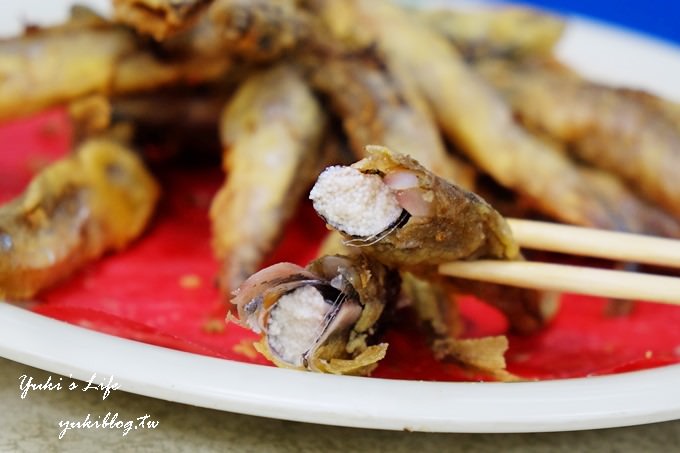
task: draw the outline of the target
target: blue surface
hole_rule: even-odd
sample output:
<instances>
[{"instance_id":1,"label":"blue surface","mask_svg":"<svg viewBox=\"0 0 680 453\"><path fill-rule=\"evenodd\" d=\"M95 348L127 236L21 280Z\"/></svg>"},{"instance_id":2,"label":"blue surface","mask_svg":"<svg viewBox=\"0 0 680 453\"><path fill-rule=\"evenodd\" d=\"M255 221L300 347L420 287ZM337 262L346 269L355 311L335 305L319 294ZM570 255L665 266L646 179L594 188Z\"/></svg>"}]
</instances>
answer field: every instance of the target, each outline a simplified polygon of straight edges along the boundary
<instances>
[{"instance_id":1,"label":"blue surface","mask_svg":"<svg viewBox=\"0 0 680 453\"><path fill-rule=\"evenodd\" d=\"M572 13L593 18L622 26L679 44L680 44L680 0L649 0L645 1L639 0L632 1L564 0L517 0L521 3L549 9L559 13Z\"/></svg>"}]
</instances>

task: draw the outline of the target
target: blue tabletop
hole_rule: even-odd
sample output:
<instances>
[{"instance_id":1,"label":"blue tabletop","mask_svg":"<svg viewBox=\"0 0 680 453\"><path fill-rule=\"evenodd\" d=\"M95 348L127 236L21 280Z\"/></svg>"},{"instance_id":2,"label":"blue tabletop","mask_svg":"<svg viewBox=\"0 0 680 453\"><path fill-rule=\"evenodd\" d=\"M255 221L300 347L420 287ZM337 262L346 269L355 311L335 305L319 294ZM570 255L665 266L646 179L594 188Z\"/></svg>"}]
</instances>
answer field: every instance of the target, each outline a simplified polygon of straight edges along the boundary
<instances>
[{"instance_id":1,"label":"blue tabletop","mask_svg":"<svg viewBox=\"0 0 680 453\"><path fill-rule=\"evenodd\" d=\"M522 3L552 10L559 13L572 13L616 24L666 40L680 45L680 0L652 0L616 1L608 0L604 1L594 0L518 0Z\"/></svg>"}]
</instances>

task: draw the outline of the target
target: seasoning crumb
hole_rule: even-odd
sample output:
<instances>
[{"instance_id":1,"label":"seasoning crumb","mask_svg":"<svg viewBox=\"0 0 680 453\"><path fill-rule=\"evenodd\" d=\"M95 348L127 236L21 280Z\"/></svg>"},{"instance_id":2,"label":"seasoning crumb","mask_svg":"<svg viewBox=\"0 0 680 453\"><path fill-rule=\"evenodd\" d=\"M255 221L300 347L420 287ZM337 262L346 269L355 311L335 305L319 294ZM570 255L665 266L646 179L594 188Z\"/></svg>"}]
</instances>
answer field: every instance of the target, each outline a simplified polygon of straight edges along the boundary
<instances>
[{"instance_id":1,"label":"seasoning crumb","mask_svg":"<svg viewBox=\"0 0 680 453\"><path fill-rule=\"evenodd\" d=\"M653 352L651 350L647 350L645 353L645 358L647 359L651 359L653 355Z\"/></svg>"},{"instance_id":2,"label":"seasoning crumb","mask_svg":"<svg viewBox=\"0 0 680 453\"><path fill-rule=\"evenodd\" d=\"M182 288L187 289L195 289L201 286L202 282L201 278L194 274L186 274L180 277L179 284Z\"/></svg>"},{"instance_id":3,"label":"seasoning crumb","mask_svg":"<svg viewBox=\"0 0 680 453\"><path fill-rule=\"evenodd\" d=\"M240 354L250 359L254 359L258 357L258 353L253 344L253 340L243 339L237 344L233 346L232 350L236 353Z\"/></svg>"},{"instance_id":4,"label":"seasoning crumb","mask_svg":"<svg viewBox=\"0 0 680 453\"><path fill-rule=\"evenodd\" d=\"M224 320L216 318L212 318L203 323L202 330L206 333L215 334L224 332L225 328L225 324Z\"/></svg>"}]
</instances>

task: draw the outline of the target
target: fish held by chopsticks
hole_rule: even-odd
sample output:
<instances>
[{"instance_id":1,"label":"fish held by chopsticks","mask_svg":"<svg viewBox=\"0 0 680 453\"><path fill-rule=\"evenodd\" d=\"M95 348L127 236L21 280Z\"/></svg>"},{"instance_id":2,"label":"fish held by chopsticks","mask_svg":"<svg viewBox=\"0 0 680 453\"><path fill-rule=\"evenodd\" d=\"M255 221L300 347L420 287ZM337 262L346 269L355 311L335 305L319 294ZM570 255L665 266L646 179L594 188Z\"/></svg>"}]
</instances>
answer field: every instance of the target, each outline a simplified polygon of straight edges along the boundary
<instances>
[{"instance_id":1,"label":"fish held by chopsticks","mask_svg":"<svg viewBox=\"0 0 680 453\"><path fill-rule=\"evenodd\" d=\"M347 245L361 248L363 252L390 266L423 272L426 266L434 266L447 261L487 257L503 259L516 259L520 257L519 250L504 219L490 206L479 197L439 178L408 156L392 152L384 147L370 146L368 157L349 167L330 167L321 174L309 195L317 212L331 226L345 235Z\"/></svg>"},{"instance_id":2,"label":"fish held by chopsticks","mask_svg":"<svg viewBox=\"0 0 680 453\"><path fill-rule=\"evenodd\" d=\"M349 167L330 167L320 175L310 194L315 210L333 228L345 237L344 244L395 269L411 272L417 277L435 281L442 278L437 274L436 267L444 262L485 258L514 260L523 258L505 220L481 198L438 177L411 158L378 146L370 146L368 157ZM512 290L500 285L482 285L461 281L450 282L460 292L482 295L506 314L514 330L524 333L534 331L543 326L554 313L555 301L551 294L527 290Z\"/></svg>"}]
</instances>

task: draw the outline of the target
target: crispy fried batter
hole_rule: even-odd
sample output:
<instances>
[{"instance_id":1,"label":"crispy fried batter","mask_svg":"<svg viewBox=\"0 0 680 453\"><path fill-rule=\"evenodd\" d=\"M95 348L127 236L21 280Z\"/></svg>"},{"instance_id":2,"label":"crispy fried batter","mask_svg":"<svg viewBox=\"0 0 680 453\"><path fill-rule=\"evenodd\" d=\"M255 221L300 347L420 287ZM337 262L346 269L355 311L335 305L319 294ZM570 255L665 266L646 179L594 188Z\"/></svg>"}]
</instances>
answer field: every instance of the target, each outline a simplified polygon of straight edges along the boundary
<instances>
[{"instance_id":1,"label":"crispy fried batter","mask_svg":"<svg viewBox=\"0 0 680 453\"><path fill-rule=\"evenodd\" d=\"M0 208L0 299L29 299L43 289L66 277L83 265L109 251L122 249L142 232L151 216L159 194L158 186L133 152L114 142L98 139L86 142L71 156L51 165L36 176L22 195Z\"/></svg>"},{"instance_id":2,"label":"crispy fried batter","mask_svg":"<svg viewBox=\"0 0 680 453\"><path fill-rule=\"evenodd\" d=\"M520 379L506 370L505 353L509 346L507 336L491 336L482 338L464 339L458 339L448 338L436 340L433 345L433 351L437 360L452 362L459 364L466 370L480 372L487 374L500 381L507 382L516 381Z\"/></svg>"},{"instance_id":3,"label":"crispy fried batter","mask_svg":"<svg viewBox=\"0 0 680 453\"><path fill-rule=\"evenodd\" d=\"M465 370L489 375L500 381L512 381L518 379L505 370L506 366L504 355L508 347L507 337L499 336L471 339L459 339L464 329L455 299L458 288L452 288L451 284L443 279L425 280L417 277L409 272L401 272L401 295L413 309L431 341L434 354L438 360L453 362ZM534 308L530 305L517 304L514 299L508 297L505 311L518 331L529 332L534 331L537 327L534 323L529 326L530 314ZM325 241L319 253L323 255L336 253L349 254L357 253L357 249L348 248L343 243L341 234L333 230ZM547 313L539 319L543 322L552 316ZM519 293L516 288L509 288L512 292ZM497 297L498 293L491 296Z\"/></svg>"}]
</instances>

